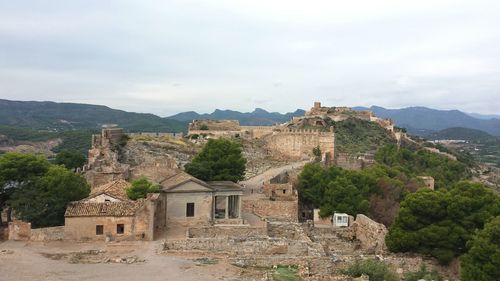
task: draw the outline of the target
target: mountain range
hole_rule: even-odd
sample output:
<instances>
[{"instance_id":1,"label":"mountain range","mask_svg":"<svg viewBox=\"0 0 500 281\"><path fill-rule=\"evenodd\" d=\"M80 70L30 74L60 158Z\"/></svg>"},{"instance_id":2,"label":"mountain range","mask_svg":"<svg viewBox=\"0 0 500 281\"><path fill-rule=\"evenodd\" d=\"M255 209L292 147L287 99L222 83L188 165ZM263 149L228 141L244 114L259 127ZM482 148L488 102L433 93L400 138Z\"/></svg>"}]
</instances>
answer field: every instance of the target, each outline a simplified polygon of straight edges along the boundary
<instances>
[{"instance_id":1,"label":"mountain range","mask_svg":"<svg viewBox=\"0 0 500 281\"><path fill-rule=\"evenodd\" d=\"M241 125L269 125L286 122L296 116L303 116L306 111L299 109L293 112L283 114L276 112L271 112L258 108L251 112L244 113L230 110L216 110L209 114L200 114L190 111L163 118L153 114L136 113L113 109L106 106L85 104L4 100L0 99L0 125L26 127L38 130L52 130L56 131L76 129L98 129L104 124L115 124L129 131L153 131L186 132L188 123L194 119L228 119L239 120ZM355 107L354 110L372 110L376 116L393 119L397 126L406 128L410 133L425 136L437 131L454 127L460 127L480 130L495 136L500 136L500 119L495 118L489 119L481 119L473 117L466 113L456 110L439 110L422 107L411 107L399 109L388 109L376 106L368 107Z\"/></svg>"},{"instance_id":2,"label":"mountain range","mask_svg":"<svg viewBox=\"0 0 500 281\"><path fill-rule=\"evenodd\" d=\"M166 118L182 121L189 122L196 119L225 119L238 120L241 125L254 126L258 126L273 125L277 123L282 123L290 121L294 116L302 116L305 114L305 110L298 109L294 112L282 114L277 112L269 112L261 108L257 108L252 112L248 112L244 113L230 110L222 110L216 109L212 114L199 114L193 111L185 112L174 115Z\"/></svg>"},{"instance_id":3,"label":"mountain range","mask_svg":"<svg viewBox=\"0 0 500 281\"><path fill-rule=\"evenodd\" d=\"M186 131L186 122L181 122L176 120L163 118L152 114L136 113L113 109L106 106L85 104L27 101L18 101L4 100L0 99L0 125L26 127L38 130L60 131L78 129L98 129L105 124L116 124L129 131L162 131L177 132Z\"/></svg>"},{"instance_id":4,"label":"mountain range","mask_svg":"<svg viewBox=\"0 0 500 281\"><path fill-rule=\"evenodd\" d=\"M462 127L480 130L496 136L500 136L500 119L481 119L475 118L466 113L456 110L439 110L422 107L410 107L399 109L388 109L376 106L372 106L368 108L364 107L355 107L354 110L371 110L376 116L386 118L391 118L398 127L404 127L411 133L419 135L427 135L432 132L454 127Z\"/></svg>"}]
</instances>

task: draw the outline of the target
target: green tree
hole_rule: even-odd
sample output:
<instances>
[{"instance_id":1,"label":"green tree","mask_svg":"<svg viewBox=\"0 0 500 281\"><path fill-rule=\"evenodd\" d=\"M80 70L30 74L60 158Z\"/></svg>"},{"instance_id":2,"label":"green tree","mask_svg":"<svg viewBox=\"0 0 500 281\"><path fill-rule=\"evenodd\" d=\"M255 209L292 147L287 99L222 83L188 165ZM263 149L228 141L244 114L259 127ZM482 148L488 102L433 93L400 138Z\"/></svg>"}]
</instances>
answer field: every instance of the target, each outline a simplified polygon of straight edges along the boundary
<instances>
[{"instance_id":1,"label":"green tree","mask_svg":"<svg viewBox=\"0 0 500 281\"><path fill-rule=\"evenodd\" d=\"M299 180L298 189L301 200L307 204L311 204L316 207L320 207L320 216L328 216L332 214L336 211L341 212L345 212L354 215L367 212L369 206L368 199L369 195L372 191L372 187L375 183L373 176L363 171L349 171L336 167L332 167L326 168L317 163L312 164L307 164L299 176Z\"/></svg>"},{"instance_id":2,"label":"green tree","mask_svg":"<svg viewBox=\"0 0 500 281\"><path fill-rule=\"evenodd\" d=\"M54 164L63 165L67 168L71 170L76 170L74 169L80 168L85 164L86 160L85 156L80 152L76 150L72 150L66 149L58 153L57 153Z\"/></svg>"},{"instance_id":3,"label":"green tree","mask_svg":"<svg viewBox=\"0 0 500 281\"><path fill-rule=\"evenodd\" d=\"M28 184L23 184L20 188L16 188L8 203L15 210L17 215L23 220L31 222L34 227L40 227L60 225L64 224L64 214L66 206L69 202L79 200L88 196L90 189L86 181L83 177L68 170L61 166L51 165L45 174L35 179Z\"/></svg>"},{"instance_id":4,"label":"green tree","mask_svg":"<svg viewBox=\"0 0 500 281\"><path fill-rule=\"evenodd\" d=\"M37 156L28 154L12 153L7 153L0 156L0 211L4 208L7 202L15 191L23 186L30 185L39 177L46 173L50 165L44 156ZM0 219L0 225L1 223L1 217Z\"/></svg>"},{"instance_id":5,"label":"green tree","mask_svg":"<svg viewBox=\"0 0 500 281\"><path fill-rule=\"evenodd\" d=\"M467 244L468 253L461 257L461 276L463 281L481 281L500 280L500 216L498 216L485 225L484 229L477 232Z\"/></svg>"},{"instance_id":6,"label":"green tree","mask_svg":"<svg viewBox=\"0 0 500 281\"><path fill-rule=\"evenodd\" d=\"M401 204L401 208L395 222L390 228L385 240L390 251L397 252L416 252L436 257L441 263L447 264L455 257L465 252L465 245L475 230L483 228L484 223L500 213L500 198L486 187L479 183L461 182L448 189L443 189L436 191L422 189L413 194L409 194Z\"/></svg>"},{"instance_id":7,"label":"green tree","mask_svg":"<svg viewBox=\"0 0 500 281\"><path fill-rule=\"evenodd\" d=\"M240 143L225 139L210 139L199 153L194 157L190 163L186 164L185 168L186 172L197 178L207 181L216 181L220 180L225 181L231 181L236 182L243 179L245 172L246 159L243 157Z\"/></svg>"},{"instance_id":8,"label":"green tree","mask_svg":"<svg viewBox=\"0 0 500 281\"><path fill-rule=\"evenodd\" d=\"M130 199L135 200L146 197L148 193L155 193L159 192L159 187L146 179L147 178L143 177L140 178L133 181L131 187L129 187L126 191L127 195Z\"/></svg>"}]
</instances>

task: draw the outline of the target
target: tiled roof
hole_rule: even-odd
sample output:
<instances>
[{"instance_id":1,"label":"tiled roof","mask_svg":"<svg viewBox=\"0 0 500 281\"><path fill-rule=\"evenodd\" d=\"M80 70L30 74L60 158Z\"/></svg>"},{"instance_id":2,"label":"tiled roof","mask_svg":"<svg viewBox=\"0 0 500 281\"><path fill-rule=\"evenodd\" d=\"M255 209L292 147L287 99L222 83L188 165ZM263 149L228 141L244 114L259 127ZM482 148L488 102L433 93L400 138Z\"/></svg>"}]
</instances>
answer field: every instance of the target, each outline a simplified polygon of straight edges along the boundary
<instances>
[{"instance_id":1,"label":"tiled roof","mask_svg":"<svg viewBox=\"0 0 500 281\"><path fill-rule=\"evenodd\" d=\"M86 199L89 199L97 196L103 194L105 194L114 198L125 201L125 200L129 200L129 199L126 193L126 189L130 187L132 185L130 183L122 179L119 179L97 187L91 190L91 192L88 198Z\"/></svg>"},{"instance_id":2,"label":"tiled roof","mask_svg":"<svg viewBox=\"0 0 500 281\"><path fill-rule=\"evenodd\" d=\"M192 176L182 171L160 182L161 185L163 190L169 190L182 184L189 181L193 181L201 185L209 188L212 189L207 183Z\"/></svg>"},{"instance_id":3,"label":"tiled roof","mask_svg":"<svg viewBox=\"0 0 500 281\"><path fill-rule=\"evenodd\" d=\"M65 213L65 217L97 216L134 216L137 210L143 206L145 201L144 199L140 199L136 201L115 202L93 203L79 201L75 202L71 202L68 206Z\"/></svg>"}]
</instances>

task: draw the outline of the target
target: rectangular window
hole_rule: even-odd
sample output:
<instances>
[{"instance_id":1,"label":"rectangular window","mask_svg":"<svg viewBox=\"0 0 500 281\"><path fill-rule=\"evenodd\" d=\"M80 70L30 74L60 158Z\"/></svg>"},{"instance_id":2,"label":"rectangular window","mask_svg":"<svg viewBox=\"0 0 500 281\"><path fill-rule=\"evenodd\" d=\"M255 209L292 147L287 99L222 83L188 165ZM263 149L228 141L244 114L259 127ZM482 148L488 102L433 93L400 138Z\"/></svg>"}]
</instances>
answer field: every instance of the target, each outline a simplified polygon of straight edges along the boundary
<instances>
[{"instance_id":1,"label":"rectangular window","mask_svg":"<svg viewBox=\"0 0 500 281\"><path fill-rule=\"evenodd\" d=\"M186 217L194 217L194 212L195 204L193 203L187 203L186 206Z\"/></svg>"},{"instance_id":2,"label":"rectangular window","mask_svg":"<svg viewBox=\"0 0 500 281\"><path fill-rule=\"evenodd\" d=\"M117 224L117 234L123 234L124 232L124 224Z\"/></svg>"},{"instance_id":3,"label":"rectangular window","mask_svg":"<svg viewBox=\"0 0 500 281\"><path fill-rule=\"evenodd\" d=\"M103 235L103 225L96 225L96 235Z\"/></svg>"}]
</instances>

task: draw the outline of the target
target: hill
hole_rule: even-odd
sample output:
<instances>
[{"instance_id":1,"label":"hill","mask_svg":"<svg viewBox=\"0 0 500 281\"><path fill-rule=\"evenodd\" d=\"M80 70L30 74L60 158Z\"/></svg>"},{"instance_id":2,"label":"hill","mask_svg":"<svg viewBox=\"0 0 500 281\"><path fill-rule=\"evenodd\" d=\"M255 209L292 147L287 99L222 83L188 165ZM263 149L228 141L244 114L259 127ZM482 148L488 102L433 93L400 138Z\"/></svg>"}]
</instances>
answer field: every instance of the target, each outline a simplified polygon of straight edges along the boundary
<instances>
[{"instance_id":1,"label":"hill","mask_svg":"<svg viewBox=\"0 0 500 281\"><path fill-rule=\"evenodd\" d=\"M427 139L434 140L457 140L478 141L483 141L494 140L497 138L483 131L474 129L459 127L448 128L437 132L432 133L426 136Z\"/></svg>"},{"instance_id":2,"label":"hill","mask_svg":"<svg viewBox=\"0 0 500 281\"><path fill-rule=\"evenodd\" d=\"M489 119L487 120L475 118L463 112L456 110L439 110L422 107L411 107L399 109L388 109L376 106L372 106L370 108L360 107L353 108L356 110L370 110L374 112L376 116L393 119L393 120L397 126L406 128L411 133L421 135L425 135L429 134L429 131L436 131L454 127L461 127L481 130L496 136L500 136L500 119Z\"/></svg>"},{"instance_id":3,"label":"hill","mask_svg":"<svg viewBox=\"0 0 500 281\"><path fill-rule=\"evenodd\" d=\"M113 109L105 106L84 104L45 102L0 100L0 125L4 125L30 128L38 130L61 131L79 129L98 129L104 124L117 124L121 127L129 131L158 131L179 132L188 130L186 122L162 118L158 116L151 114L136 113Z\"/></svg>"},{"instance_id":4,"label":"hill","mask_svg":"<svg viewBox=\"0 0 500 281\"><path fill-rule=\"evenodd\" d=\"M213 113L207 114L199 114L193 111L185 112L174 115L166 118L185 122L190 122L196 119L219 119L238 120L241 125L253 126L266 125L273 125L277 123L282 123L290 121L292 117L304 115L305 111L299 109L293 112L283 114L276 112L269 112L263 109L257 108L252 112L248 112L244 113L230 110L222 110L216 109Z\"/></svg>"}]
</instances>

